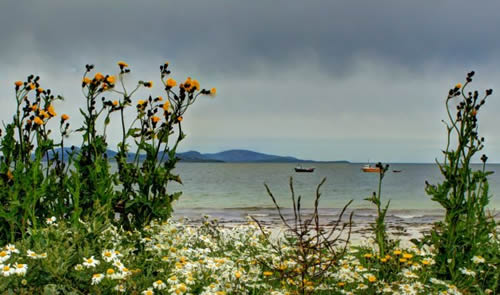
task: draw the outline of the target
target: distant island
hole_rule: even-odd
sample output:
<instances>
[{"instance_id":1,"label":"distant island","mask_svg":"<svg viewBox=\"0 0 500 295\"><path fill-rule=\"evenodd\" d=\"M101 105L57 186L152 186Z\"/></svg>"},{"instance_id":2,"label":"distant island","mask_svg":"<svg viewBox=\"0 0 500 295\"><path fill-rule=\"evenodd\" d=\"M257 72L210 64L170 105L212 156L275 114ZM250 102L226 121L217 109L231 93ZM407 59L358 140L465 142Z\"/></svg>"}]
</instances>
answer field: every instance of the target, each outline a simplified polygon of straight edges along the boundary
<instances>
[{"instance_id":1,"label":"distant island","mask_svg":"<svg viewBox=\"0 0 500 295\"><path fill-rule=\"evenodd\" d=\"M196 162L201 163L205 162L236 163L292 163L290 162L299 163L315 163L319 162L336 163L351 163L348 161L319 161L299 159L291 156L283 156L261 153L249 150L237 149L232 150L228 150L216 153L201 153L197 151L190 151L178 153L175 155L183 162ZM111 160L118 153L112 150L108 150L107 155ZM70 148L64 148L65 152L64 159L67 160L67 155L72 152ZM129 153L129 160L133 160L135 157L135 153ZM146 155L140 154L138 159L142 160ZM61 153L61 149L56 149L56 153L58 153L60 158ZM160 152L159 159L162 155ZM78 150L74 151L78 153Z\"/></svg>"}]
</instances>

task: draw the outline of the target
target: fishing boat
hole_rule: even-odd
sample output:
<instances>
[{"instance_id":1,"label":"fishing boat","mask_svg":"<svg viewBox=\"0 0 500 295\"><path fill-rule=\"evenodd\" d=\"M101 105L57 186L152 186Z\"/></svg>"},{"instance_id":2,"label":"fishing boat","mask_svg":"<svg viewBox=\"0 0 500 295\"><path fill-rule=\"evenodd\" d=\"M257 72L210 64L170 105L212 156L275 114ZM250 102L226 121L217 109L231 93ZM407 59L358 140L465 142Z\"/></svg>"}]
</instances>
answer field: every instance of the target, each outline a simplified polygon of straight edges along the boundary
<instances>
[{"instance_id":1,"label":"fishing boat","mask_svg":"<svg viewBox=\"0 0 500 295\"><path fill-rule=\"evenodd\" d=\"M302 165L297 165L295 168L295 172L314 172L315 167L314 169L313 167L307 168L303 168Z\"/></svg>"},{"instance_id":2,"label":"fishing boat","mask_svg":"<svg viewBox=\"0 0 500 295\"><path fill-rule=\"evenodd\" d=\"M362 171L365 172L370 172L374 173L372 172L380 173L380 169L379 167L371 166L369 164L362 166Z\"/></svg>"}]
</instances>

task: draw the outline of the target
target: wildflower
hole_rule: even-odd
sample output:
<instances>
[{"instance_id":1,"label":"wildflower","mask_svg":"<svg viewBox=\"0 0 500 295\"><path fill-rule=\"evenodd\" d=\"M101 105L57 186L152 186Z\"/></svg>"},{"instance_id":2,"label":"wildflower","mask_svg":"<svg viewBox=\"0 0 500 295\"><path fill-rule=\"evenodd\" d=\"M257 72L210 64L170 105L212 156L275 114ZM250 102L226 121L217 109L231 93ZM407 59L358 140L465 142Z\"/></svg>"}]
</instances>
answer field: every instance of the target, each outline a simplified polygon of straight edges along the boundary
<instances>
[{"instance_id":1,"label":"wildflower","mask_svg":"<svg viewBox=\"0 0 500 295\"><path fill-rule=\"evenodd\" d=\"M178 278L174 275L175 276L171 276L167 281L170 285L178 284L179 283Z\"/></svg>"},{"instance_id":2,"label":"wildflower","mask_svg":"<svg viewBox=\"0 0 500 295\"><path fill-rule=\"evenodd\" d=\"M366 258L371 258L372 256L372 254L368 253L363 256Z\"/></svg>"},{"instance_id":3,"label":"wildflower","mask_svg":"<svg viewBox=\"0 0 500 295\"><path fill-rule=\"evenodd\" d=\"M200 84L197 80L193 80L192 83L193 86L195 90L199 90L200 88Z\"/></svg>"},{"instance_id":4,"label":"wildflower","mask_svg":"<svg viewBox=\"0 0 500 295\"><path fill-rule=\"evenodd\" d=\"M114 289L115 291L123 293L126 292L126 289L124 285L122 284L120 284L114 287Z\"/></svg>"},{"instance_id":5,"label":"wildflower","mask_svg":"<svg viewBox=\"0 0 500 295\"><path fill-rule=\"evenodd\" d=\"M405 258L400 258L399 261L400 262L402 263L407 262L407 259Z\"/></svg>"},{"instance_id":6,"label":"wildflower","mask_svg":"<svg viewBox=\"0 0 500 295\"><path fill-rule=\"evenodd\" d=\"M10 258L10 253L7 251L0 251L0 263L2 263L6 261Z\"/></svg>"},{"instance_id":7,"label":"wildflower","mask_svg":"<svg viewBox=\"0 0 500 295\"><path fill-rule=\"evenodd\" d=\"M27 256L33 259L38 259L38 254L30 250L27 250ZM1 256L1 252L0 254Z\"/></svg>"},{"instance_id":8,"label":"wildflower","mask_svg":"<svg viewBox=\"0 0 500 295\"><path fill-rule=\"evenodd\" d=\"M79 271L83 270L83 265L82 264L78 264L73 268L77 271Z\"/></svg>"},{"instance_id":9,"label":"wildflower","mask_svg":"<svg viewBox=\"0 0 500 295\"><path fill-rule=\"evenodd\" d=\"M15 84L15 86L19 87L23 85L24 83L21 81L17 81L13 84Z\"/></svg>"},{"instance_id":10,"label":"wildflower","mask_svg":"<svg viewBox=\"0 0 500 295\"><path fill-rule=\"evenodd\" d=\"M403 252L400 250L394 250L393 253L395 255L399 255Z\"/></svg>"},{"instance_id":11,"label":"wildflower","mask_svg":"<svg viewBox=\"0 0 500 295\"><path fill-rule=\"evenodd\" d=\"M106 81L110 84L115 84L116 80L116 77L112 75L110 77L109 75L106 79Z\"/></svg>"},{"instance_id":12,"label":"wildflower","mask_svg":"<svg viewBox=\"0 0 500 295\"><path fill-rule=\"evenodd\" d=\"M104 277L104 275L100 273L96 273L98 274L93 274L91 282L92 285L96 285L100 283Z\"/></svg>"},{"instance_id":13,"label":"wildflower","mask_svg":"<svg viewBox=\"0 0 500 295\"><path fill-rule=\"evenodd\" d=\"M114 100L112 103L113 106L118 106L119 103L118 100Z\"/></svg>"},{"instance_id":14,"label":"wildflower","mask_svg":"<svg viewBox=\"0 0 500 295\"><path fill-rule=\"evenodd\" d=\"M6 265L3 265L3 266L0 271L3 276L6 277L10 276L10 275L15 273L15 269L11 267L10 268L10 264Z\"/></svg>"},{"instance_id":15,"label":"wildflower","mask_svg":"<svg viewBox=\"0 0 500 295\"><path fill-rule=\"evenodd\" d=\"M215 96L217 91L216 92L216 88L211 88L210 93L211 96Z\"/></svg>"},{"instance_id":16,"label":"wildflower","mask_svg":"<svg viewBox=\"0 0 500 295\"><path fill-rule=\"evenodd\" d=\"M121 70L122 69L126 67L130 67L129 66L126 62L122 61L120 61L117 63Z\"/></svg>"},{"instance_id":17,"label":"wildflower","mask_svg":"<svg viewBox=\"0 0 500 295\"><path fill-rule=\"evenodd\" d=\"M28 86L28 87L30 90L34 90L36 87L36 85L32 83L31 82Z\"/></svg>"},{"instance_id":18,"label":"wildflower","mask_svg":"<svg viewBox=\"0 0 500 295\"><path fill-rule=\"evenodd\" d=\"M413 258L413 255L408 253L404 253L403 256L403 258L409 259Z\"/></svg>"},{"instance_id":19,"label":"wildflower","mask_svg":"<svg viewBox=\"0 0 500 295\"><path fill-rule=\"evenodd\" d=\"M103 258L106 262L110 262L116 258L116 256L113 250L105 250L102 252L102 256Z\"/></svg>"},{"instance_id":20,"label":"wildflower","mask_svg":"<svg viewBox=\"0 0 500 295\"><path fill-rule=\"evenodd\" d=\"M269 271L266 271L262 273L264 274L262 275L267 276L271 276L273 273Z\"/></svg>"},{"instance_id":21,"label":"wildflower","mask_svg":"<svg viewBox=\"0 0 500 295\"><path fill-rule=\"evenodd\" d=\"M337 285L339 287L344 287L345 285L345 283L343 282L338 282Z\"/></svg>"},{"instance_id":22,"label":"wildflower","mask_svg":"<svg viewBox=\"0 0 500 295\"><path fill-rule=\"evenodd\" d=\"M11 244L9 244L5 246L5 250L9 252L9 254L12 253L18 253L16 254L20 253L18 249L17 249L15 245Z\"/></svg>"},{"instance_id":23,"label":"wildflower","mask_svg":"<svg viewBox=\"0 0 500 295\"><path fill-rule=\"evenodd\" d=\"M160 121L160 118L156 116L152 116L151 119L153 123L156 123Z\"/></svg>"},{"instance_id":24,"label":"wildflower","mask_svg":"<svg viewBox=\"0 0 500 295\"><path fill-rule=\"evenodd\" d=\"M177 84L176 80L172 79L173 78L168 78L166 82L167 87L175 87Z\"/></svg>"},{"instance_id":25,"label":"wildflower","mask_svg":"<svg viewBox=\"0 0 500 295\"><path fill-rule=\"evenodd\" d=\"M82 264L88 268L93 267L94 267L100 263L98 260L94 259L94 256L89 257L91 258L86 258L82 259L85 261Z\"/></svg>"},{"instance_id":26,"label":"wildflower","mask_svg":"<svg viewBox=\"0 0 500 295\"><path fill-rule=\"evenodd\" d=\"M115 270L111 268L108 268L106 271L106 275L109 276L111 276L115 274Z\"/></svg>"},{"instance_id":27,"label":"wildflower","mask_svg":"<svg viewBox=\"0 0 500 295\"><path fill-rule=\"evenodd\" d=\"M473 271L466 268L461 268L459 269L462 274L469 276L475 277L476 275L477 274Z\"/></svg>"},{"instance_id":28,"label":"wildflower","mask_svg":"<svg viewBox=\"0 0 500 295\"><path fill-rule=\"evenodd\" d=\"M64 121L68 120L70 118L67 114L63 114L62 116L61 114L61 120Z\"/></svg>"},{"instance_id":29,"label":"wildflower","mask_svg":"<svg viewBox=\"0 0 500 295\"><path fill-rule=\"evenodd\" d=\"M35 124L39 125L43 125L44 123L42 119L39 118L41 117L36 116L38 117L35 117L33 121L34 121Z\"/></svg>"},{"instance_id":30,"label":"wildflower","mask_svg":"<svg viewBox=\"0 0 500 295\"><path fill-rule=\"evenodd\" d=\"M141 293L144 295L154 295L154 292L152 288L149 288Z\"/></svg>"},{"instance_id":31,"label":"wildflower","mask_svg":"<svg viewBox=\"0 0 500 295\"><path fill-rule=\"evenodd\" d=\"M39 87L39 88L36 89L37 94L38 93L42 93L44 90L44 89Z\"/></svg>"},{"instance_id":32,"label":"wildflower","mask_svg":"<svg viewBox=\"0 0 500 295\"><path fill-rule=\"evenodd\" d=\"M472 258L472 262L476 264L485 263L485 259L481 256L475 256Z\"/></svg>"},{"instance_id":33,"label":"wildflower","mask_svg":"<svg viewBox=\"0 0 500 295\"><path fill-rule=\"evenodd\" d=\"M458 83L455 85L455 89L461 89L462 88L462 84L460 83Z\"/></svg>"},{"instance_id":34,"label":"wildflower","mask_svg":"<svg viewBox=\"0 0 500 295\"><path fill-rule=\"evenodd\" d=\"M236 271L234 274L237 279L239 279L241 277L242 273L240 271Z\"/></svg>"},{"instance_id":35,"label":"wildflower","mask_svg":"<svg viewBox=\"0 0 500 295\"><path fill-rule=\"evenodd\" d=\"M104 79L104 75L101 73L99 72L95 74L94 79L97 81L102 81Z\"/></svg>"},{"instance_id":36,"label":"wildflower","mask_svg":"<svg viewBox=\"0 0 500 295\"><path fill-rule=\"evenodd\" d=\"M141 99L141 100L138 101L138 105L142 105L141 106L145 104L146 102L146 101Z\"/></svg>"},{"instance_id":37,"label":"wildflower","mask_svg":"<svg viewBox=\"0 0 500 295\"><path fill-rule=\"evenodd\" d=\"M51 117L55 117L57 115L53 106L51 105L53 104L50 104L47 109L47 111Z\"/></svg>"},{"instance_id":38,"label":"wildflower","mask_svg":"<svg viewBox=\"0 0 500 295\"><path fill-rule=\"evenodd\" d=\"M82 87L86 85L91 83L92 80L90 78L86 77L85 76L82 80Z\"/></svg>"},{"instance_id":39,"label":"wildflower","mask_svg":"<svg viewBox=\"0 0 500 295\"><path fill-rule=\"evenodd\" d=\"M477 109L473 109L471 112L472 116L476 116L477 114Z\"/></svg>"},{"instance_id":40,"label":"wildflower","mask_svg":"<svg viewBox=\"0 0 500 295\"><path fill-rule=\"evenodd\" d=\"M158 281L153 282L153 288L160 290L164 289L166 288L166 284L161 280L156 280Z\"/></svg>"},{"instance_id":41,"label":"wildflower","mask_svg":"<svg viewBox=\"0 0 500 295\"><path fill-rule=\"evenodd\" d=\"M13 180L14 178L14 177L11 171L9 170L11 169L7 170L7 174L6 172L7 177L9 180Z\"/></svg>"},{"instance_id":42,"label":"wildflower","mask_svg":"<svg viewBox=\"0 0 500 295\"><path fill-rule=\"evenodd\" d=\"M181 122L183 119L182 115L181 117L180 115L177 119L178 122Z\"/></svg>"},{"instance_id":43,"label":"wildflower","mask_svg":"<svg viewBox=\"0 0 500 295\"><path fill-rule=\"evenodd\" d=\"M39 107L35 104L31 106L31 110L34 111L36 111L38 108Z\"/></svg>"},{"instance_id":44,"label":"wildflower","mask_svg":"<svg viewBox=\"0 0 500 295\"><path fill-rule=\"evenodd\" d=\"M28 266L25 264L21 264L15 263L14 268L14 273L20 276L24 276L26 274Z\"/></svg>"},{"instance_id":45,"label":"wildflower","mask_svg":"<svg viewBox=\"0 0 500 295\"><path fill-rule=\"evenodd\" d=\"M168 112L170 106L170 102L166 101L162 106L162 109L167 112Z\"/></svg>"},{"instance_id":46,"label":"wildflower","mask_svg":"<svg viewBox=\"0 0 500 295\"><path fill-rule=\"evenodd\" d=\"M57 219L55 218L57 217L53 216L51 217L46 219L46 223L49 225L51 225L55 223Z\"/></svg>"},{"instance_id":47,"label":"wildflower","mask_svg":"<svg viewBox=\"0 0 500 295\"><path fill-rule=\"evenodd\" d=\"M380 262L384 263L388 261L388 259L384 257L385 258L380 258Z\"/></svg>"}]
</instances>

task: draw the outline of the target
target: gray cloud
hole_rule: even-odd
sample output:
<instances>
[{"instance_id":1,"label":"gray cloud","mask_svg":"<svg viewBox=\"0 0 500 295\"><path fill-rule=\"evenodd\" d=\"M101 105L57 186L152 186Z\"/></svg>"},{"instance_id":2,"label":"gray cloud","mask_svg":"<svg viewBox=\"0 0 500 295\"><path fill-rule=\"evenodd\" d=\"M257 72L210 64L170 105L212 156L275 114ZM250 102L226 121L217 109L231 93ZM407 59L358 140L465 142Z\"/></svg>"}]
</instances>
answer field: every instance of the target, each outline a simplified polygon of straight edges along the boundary
<instances>
[{"instance_id":1,"label":"gray cloud","mask_svg":"<svg viewBox=\"0 0 500 295\"><path fill-rule=\"evenodd\" d=\"M214 101L204 100L192 110L186 122L189 132L185 147L211 151L227 148L252 148L265 152L286 153L313 159L345 159L364 162L367 158L391 161L431 161L440 153L443 131L439 122L444 116L442 98L450 84L462 80L465 72L474 69L478 72L478 88L495 87L500 77L498 54L500 47L496 34L500 19L496 16L500 3L492 0L475 3L468 1L233 1L226 0L198 1L123 0L117 1L19 1L7 0L0 3L1 73L0 99L5 102L0 115L5 120L10 114L12 89L5 86L33 72L42 76L43 81L65 95L67 100L60 108L60 112L67 112L76 119L79 113L73 108L82 98L78 87L83 67L86 63L95 63L102 72L114 72L116 60L127 60L133 67L132 80L157 78L157 66L166 59L172 62L175 77L179 79L191 75L199 78L203 85L219 87L220 96ZM483 130L493 143L500 141L494 129L499 122L491 110L500 106L496 101L491 101L491 108L484 111ZM492 145L488 151L492 153L491 159L500 161L499 151Z\"/></svg>"}]
</instances>

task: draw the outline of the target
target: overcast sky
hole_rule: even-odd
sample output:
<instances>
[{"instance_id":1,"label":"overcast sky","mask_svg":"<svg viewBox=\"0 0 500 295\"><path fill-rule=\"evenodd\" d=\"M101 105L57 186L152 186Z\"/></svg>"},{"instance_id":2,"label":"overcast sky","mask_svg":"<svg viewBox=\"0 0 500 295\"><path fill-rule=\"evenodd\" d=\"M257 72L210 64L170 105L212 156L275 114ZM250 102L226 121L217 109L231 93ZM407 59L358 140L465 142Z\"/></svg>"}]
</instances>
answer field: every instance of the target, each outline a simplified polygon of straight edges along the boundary
<instances>
[{"instance_id":1,"label":"overcast sky","mask_svg":"<svg viewBox=\"0 0 500 295\"><path fill-rule=\"evenodd\" d=\"M80 83L85 63L93 63L100 72L117 74L116 61L123 60L130 64L133 73L128 79L132 86L137 80L159 80L159 64L169 60L175 79L184 80L188 75L198 79L203 87L217 87L218 95L215 99L205 98L193 106L185 118L185 130L188 136L180 149L215 152L227 149L245 149L315 160L329 160L409 162L431 162L441 155L445 131L440 120L445 118L444 103L448 89L465 78L465 73L473 69L477 72L472 88L482 90L492 88L497 91L480 113L480 133L487 139L485 151L493 162L500 162L500 117L496 114L500 107L500 41L498 37L500 2L455 0L421 1L314 1L285 0L281 1L189 0L178 1L152 0L21 1L3 0L0 5L0 96L2 103L0 118L5 121L10 120L14 109L13 82L33 73L42 77L42 85L64 95L65 100L56 106L57 112L70 114L73 126L79 123L77 107L83 104ZM70 140L77 145L81 139L76 133ZM161 96L162 88L155 87L152 94ZM117 138L112 134L109 139L114 149Z\"/></svg>"}]
</instances>

